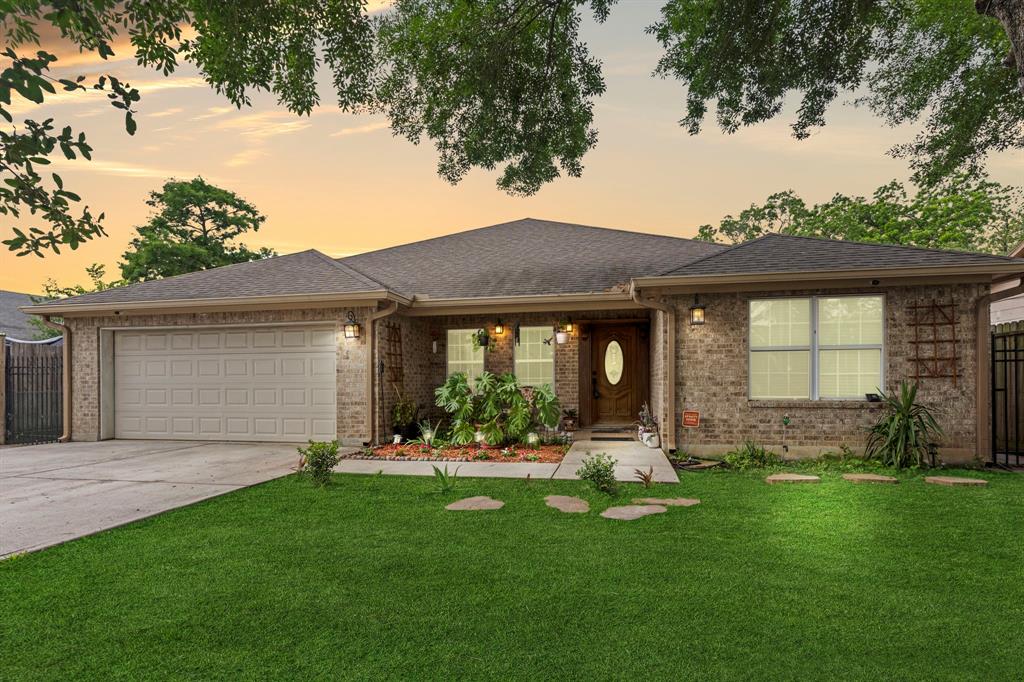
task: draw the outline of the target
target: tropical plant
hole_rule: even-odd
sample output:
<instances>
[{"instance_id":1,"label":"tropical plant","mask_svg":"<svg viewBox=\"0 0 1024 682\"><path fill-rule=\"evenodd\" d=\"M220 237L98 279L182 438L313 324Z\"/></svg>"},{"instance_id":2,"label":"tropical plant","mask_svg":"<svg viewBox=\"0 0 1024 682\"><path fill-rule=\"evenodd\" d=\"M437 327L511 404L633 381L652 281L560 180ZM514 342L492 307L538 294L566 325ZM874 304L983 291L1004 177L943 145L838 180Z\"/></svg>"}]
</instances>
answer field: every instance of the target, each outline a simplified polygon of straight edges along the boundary
<instances>
[{"instance_id":1,"label":"tropical plant","mask_svg":"<svg viewBox=\"0 0 1024 682\"><path fill-rule=\"evenodd\" d=\"M637 468L634 471L636 479L641 482L644 488L649 488L653 485L654 477L653 466L650 466L647 471Z\"/></svg>"},{"instance_id":2,"label":"tropical plant","mask_svg":"<svg viewBox=\"0 0 1024 682\"><path fill-rule=\"evenodd\" d=\"M740 447L729 452L724 456L724 460L728 466L738 469L759 468L776 464L782 461L776 454L757 443L751 440L746 440Z\"/></svg>"},{"instance_id":3,"label":"tropical plant","mask_svg":"<svg viewBox=\"0 0 1024 682\"><path fill-rule=\"evenodd\" d=\"M457 373L448 378L445 383L435 391L436 403L451 416L450 443L462 445L472 442L478 429L483 434L487 443L494 445L509 443L525 443L528 434L539 426L554 427L558 421L560 406L558 399L548 385L536 387L525 391L514 374L508 373L499 376L484 371L476 380L472 390L465 374Z\"/></svg>"},{"instance_id":4,"label":"tropical plant","mask_svg":"<svg viewBox=\"0 0 1024 682\"><path fill-rule=\"evenodd\" d=\"M917 402L918 384L901 381L898 394L882 393L883 411L875 425L870 429L866 445L866 456L870 459L880 459L884 464L898 468L927 465L930 445L943 437L943 431L928 408Z\"/></svg>"},{"instance_id":5,"label":"tropical plant","mask_svg":"<svg viewBox=\"0 0 1024 682\"><path fill-rule=\"evenodd\" d=\"M435 485L435 491L440 494L446 494L454 491L457 483L457 476L459 468L457 467L454 472L449 473L447 465L445 466L443 471L434 464L432 467L434 475Z\"/></svg>"},{"instance_id":6,"label":"tropical plant","mask_svg":"<svg viewBox=\"0 0 1024 682\"><path fill-rule=\"evenodd\" d=\"M339 460L338 451L339 447L338 440L328 442L318 441L310 441L307 447L298 448L299 455L305 462L305 471L309 474L315 485L322 487L330 482L332 470L337 465Z\"/></svg>"},{"instance_id":7,"label":"tropical plant","mask_svg":"<svg viewBox=\"0 0 1024 682\"><path fill-rule=\"evenodd\" d=\"M576 474L580 479L590 482L597 490L610 494L614 493L617 487L615 476L615 466L618 461L604 453L593 455L588 451L582 461L582 465L577 469Z\"/></svg>"}]
</instances>

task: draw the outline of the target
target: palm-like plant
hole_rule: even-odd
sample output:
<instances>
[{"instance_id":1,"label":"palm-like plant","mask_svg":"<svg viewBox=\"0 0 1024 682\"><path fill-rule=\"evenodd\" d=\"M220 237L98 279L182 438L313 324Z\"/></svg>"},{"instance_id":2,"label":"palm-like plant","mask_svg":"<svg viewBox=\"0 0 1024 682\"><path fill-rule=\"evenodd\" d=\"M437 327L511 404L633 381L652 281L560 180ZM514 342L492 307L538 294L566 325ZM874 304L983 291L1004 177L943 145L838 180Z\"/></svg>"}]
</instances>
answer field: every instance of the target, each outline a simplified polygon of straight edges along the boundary
<instances>
[{"instance_id":1,"label":"palm-like plant","mask_svg":"<svg viewBox=\"0 0 1024 682\"><path fill-rule=\"evenodd\" d=\"M870 430L866 446L867 458L880 459L887 465L901 468L926 464L930 444L943 437L943 431L928 408L916 401L918 386L904 381L900 383L899 394L883 394L882 398L885 405L885 411Z\"/></svg>"},{"instance_id":2,"label":"palm-like plant","mask_svg":"<svg viewBox=\"0 0 1024 682\"><path fill-rule=\"evenodd\" d=\"M478 428L490 445L500 445L510 442L523 442L528 434L539 424L552 428L557 424L560 412L560 402L548 385L524 389L514 374L508 373L498 376L486 371L477 377L473 390L464 374L453 374L435 392L436 404L451 415L450 439L453 444L462 445L472 442Z\"/></svg>"}]
</instances>

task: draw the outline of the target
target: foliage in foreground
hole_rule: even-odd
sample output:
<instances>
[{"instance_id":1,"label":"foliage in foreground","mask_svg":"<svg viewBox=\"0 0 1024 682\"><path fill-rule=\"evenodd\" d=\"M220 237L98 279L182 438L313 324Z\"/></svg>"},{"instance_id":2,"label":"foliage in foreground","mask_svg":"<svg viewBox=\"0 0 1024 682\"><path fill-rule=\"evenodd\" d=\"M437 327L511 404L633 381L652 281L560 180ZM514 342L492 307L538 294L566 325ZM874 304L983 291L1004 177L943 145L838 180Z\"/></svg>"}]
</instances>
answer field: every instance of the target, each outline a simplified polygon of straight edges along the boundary
<instances>
[{"instance_id":1,"label":"foliage in foreground","mask_svg":"<svg viewBox=\"0 0 1024 682\"><path fill-rule=\"evenodd\" d=\"M576 475L582 480L589 482L599 491L609 494L614 494L618 487L615 477L615 466L617 461L605 453L592 455L588 452L587 456L583 458L581 467L576 471Z\"/></svg>"},{"instance_id":2,"label":"foliage in foreground","mask_svg":"<svg viewBox=\"0 0 1024 682\"><path fill-rule=\"evenodd\" d=\"M298 451L304 463L303 469L317 486L322 487L327 485L330 481L333 468L339 463L338 449L339 450L338 440L328 442L320 441L310 441L307 447L299 447Z\"/></svg>"},{"instance_id":3,"label":"foliage in foreground","mask_svg":"<svg viewBox=\"0 0 1024 682\"><path fill-rule=\"evenodd\" d=\"M446 494L455 491L457 481L458 467L453 472L449 473L448 467L446 464L443 470L439 469L436 465L432 465L435 484L435 491L440 494Z\"/></svg>"},{"instance_id":4,"label":"foliage in foreground","mask_svg":"<svg viewBox=\"0 0 1024 682\"><path fill-rule=\"evenodd\" d=\"M752 468L758 468L770 466L780 463L781 459L773 452L751 440L747 440L738 448L729 452L724 456L724 460L729 467L742 470Z\"/></svg>"},{"instance_id":5,"label":"foliage in foreground","mask_svg":"<svg viewBox=\"0 0 1024 682\"><path fill-rule=\"evenodd\" d=\"M465 373L452 374L435 392L436 404L450 414L449 442L454 445L464 445L472 442L478 429L491 446L525 442L527 435L541 426L553 428L557 425L560 413L560 403L550 386L522 387L514 374L508 373L499 376L484 371L476 380L472 389Z\"/></svg>"},{"instance_id":6,"label":"foliage in foreground","mask_svg":"<svg viewBox=\"0 0 1024 682\"><path fill-rule=\"evenodd\" d=\"M928 408L917 402L918 384L901 381L898 393L883 394L884 411L869 433L866 445L866 457L880 459L884 464L901 468L915 466L926 466L929 462L929 447L943 437L943 431Z\"/></svg>"}]
</instances>

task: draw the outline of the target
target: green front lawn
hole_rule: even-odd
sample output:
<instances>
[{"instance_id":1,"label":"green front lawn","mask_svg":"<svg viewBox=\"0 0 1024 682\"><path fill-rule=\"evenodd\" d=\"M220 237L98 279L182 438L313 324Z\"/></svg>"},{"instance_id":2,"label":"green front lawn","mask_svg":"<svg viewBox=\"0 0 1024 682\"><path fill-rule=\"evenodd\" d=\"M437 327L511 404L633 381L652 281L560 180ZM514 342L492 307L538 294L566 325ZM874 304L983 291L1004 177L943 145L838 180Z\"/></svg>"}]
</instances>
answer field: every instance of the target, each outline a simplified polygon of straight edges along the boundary
<instances>
[{"instance_id":1,"label":"green front lawn","mask_svg":"<svg viewBox=\"0 0 1024 682\"><path fill-rule=\"evenodd\" d=\"M950 489L909 477L899 485L850 485L829 472L821 485L767 486L758 472L684 474L682 485L656 487L655 495L700 497L702 504L631 522L607 521L596 514L610 502L578 482L461 479L457 495L438 496L426 478L336 476L334 486L320 491L290 477L38 553L0 562L0 673L4 679L194 678L679 679L1020 679L1024 659L1024 476L989 472L985 489ZM503 499L507 506L496 512L446 512L443 505L460 497L484 494ZM581 494L593 504L589 515L566 515L544 506L544 495ZM622 500L643 491L630 484Z\"/></svg>"}]
</instances>

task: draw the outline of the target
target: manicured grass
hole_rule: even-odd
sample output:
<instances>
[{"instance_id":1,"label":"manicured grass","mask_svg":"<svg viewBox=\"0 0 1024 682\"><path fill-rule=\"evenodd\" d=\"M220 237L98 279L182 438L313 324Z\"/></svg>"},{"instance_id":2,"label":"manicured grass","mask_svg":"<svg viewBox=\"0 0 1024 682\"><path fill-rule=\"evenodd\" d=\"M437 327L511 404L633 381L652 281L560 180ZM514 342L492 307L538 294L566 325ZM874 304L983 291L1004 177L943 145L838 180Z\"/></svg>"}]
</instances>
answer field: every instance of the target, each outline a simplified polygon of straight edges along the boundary
<instances>
[{"instance_id":1,"label":"manicured grass","mask_svg":"<svg viewBox=\"0 0 1024 682\"><path fill-rule=\"evenodd\" d=\"M1024 476L987 472L988 488L956 489L927 485L915 475L896 485L849 485L827 471L821 485L767 486L761 472L684 474L681 485L656 487L654 495L701 497L704 503L627 523L601 519L596 513L612 502L577 482L461 479L456 495L438 496L427 478L337 476L325 491L289 477L42 552L0 562L0 674L5 679L217 678L816 679L1020 679L1024 660ZM503 499L507 506L496 512L445 512L445 502L479 493ZM567 515L545 507L542 497L553 493L582 495L593 504L589 515ZM619 499L646 492L630 484Z\"/></svg>"}]
</instances>

